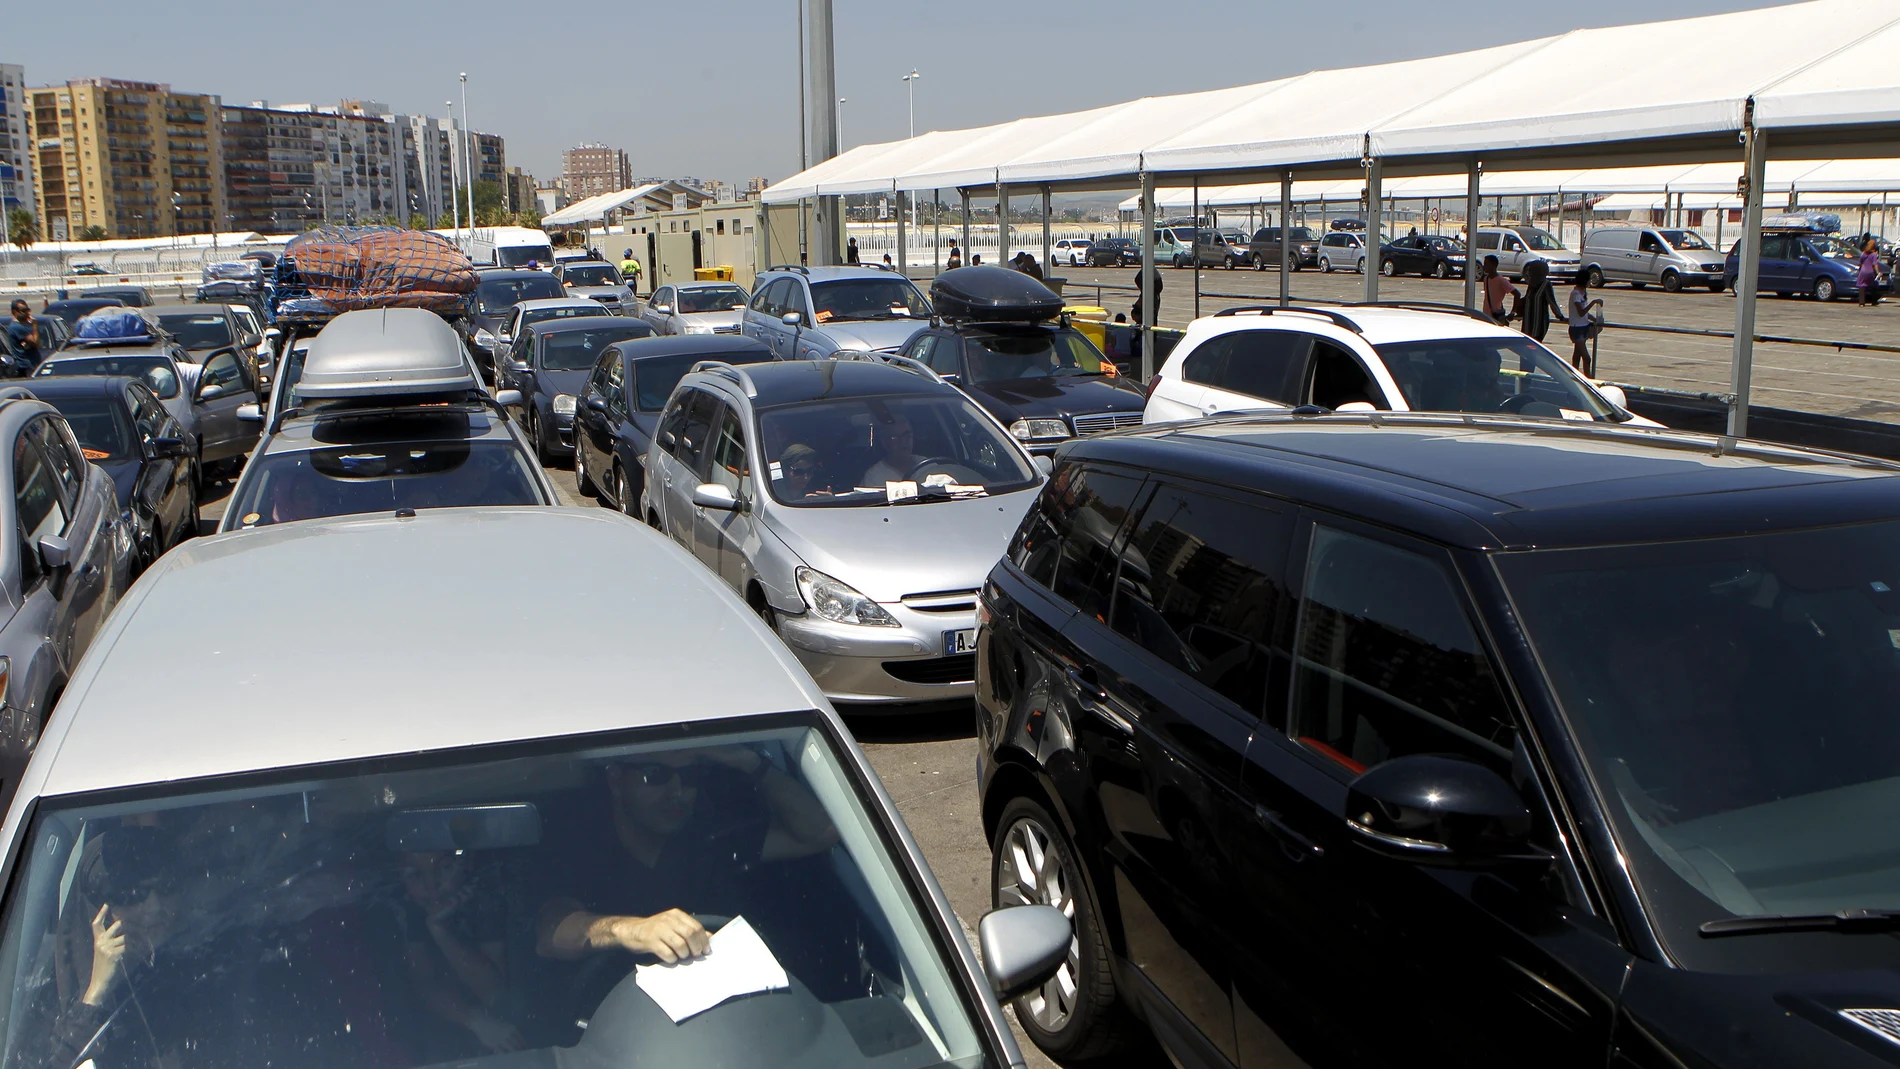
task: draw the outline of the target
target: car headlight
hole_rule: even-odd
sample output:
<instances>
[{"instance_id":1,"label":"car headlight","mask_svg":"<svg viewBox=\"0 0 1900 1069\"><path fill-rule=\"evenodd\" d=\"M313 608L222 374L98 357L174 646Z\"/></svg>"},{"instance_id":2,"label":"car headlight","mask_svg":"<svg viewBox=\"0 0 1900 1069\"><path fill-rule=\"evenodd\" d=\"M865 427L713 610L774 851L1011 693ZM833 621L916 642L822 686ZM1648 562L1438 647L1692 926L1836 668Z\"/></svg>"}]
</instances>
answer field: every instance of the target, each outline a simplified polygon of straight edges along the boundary
<instances>
[{"instance_id":1,"label":"car headlight","mask_svg":"<svg viewBox=\"0 0 1900 1069\"><path fill-rule=\"evenodd\" d=\"M871 354L865 350L855 349L837 349L831 355L834 360L861 361L871 359Z\"/></svg>"},{"instance_id":2,"label":"car headlight","mask_svg":"<svg viewBox=\"0 0 1900 1069\"><path fill-rule=\"evenodd\" d=\"M552 402L552 410L557 415L573 415L576 409L577 399L575 395L562 393L555 396Z\"/></svg>"},{"instance_id":3,"label":"car headlight","mask_svg":"<svg viewBox=\"0 0 1900 1069\"><path fill-rule=\"evenodd\" d=\"M795 572L797 586L810 611L822 619L838 623L868 626L897 627L898 623L885 609L853 588L826 574L801 566Z\"/></svg>"},{"instance_id":4,"label":"car headlight","mask_svg":"<svg viewBox=\"0 0 1900 1069\"><path fill-rule=\"evenodd\" d=\"M1020 419L1009 425L1009 431L1013 437L1021 441L1053 439L1065 439L1072 436L1066 423L1059 419Z\"/></svg>"},{"instance_id":5,"label":"car headlight","mask_svg":"<svg viewBox=\"0 0 1900 1069\"><path fill-rule=\"evenodd\" d=\"M712 333L712 328L705 324L693 322L689 322L684 325L682 333L688 335L706 335Z\"/></svg>"}]
</instances>

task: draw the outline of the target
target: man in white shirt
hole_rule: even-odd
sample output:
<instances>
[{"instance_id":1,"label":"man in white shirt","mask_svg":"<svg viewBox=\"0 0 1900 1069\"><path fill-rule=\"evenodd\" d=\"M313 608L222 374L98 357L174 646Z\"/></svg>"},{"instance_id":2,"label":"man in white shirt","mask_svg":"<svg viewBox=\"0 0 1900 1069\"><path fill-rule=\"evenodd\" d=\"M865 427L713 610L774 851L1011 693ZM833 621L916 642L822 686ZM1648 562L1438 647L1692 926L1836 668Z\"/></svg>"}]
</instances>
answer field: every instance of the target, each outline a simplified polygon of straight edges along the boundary
<instances>
[{"instance_id":1,"label":"man in white shirt","mask_svg":"<svg viewBox=\"0 0 1900 1069\"><path fill-rule=\"evenodd\" d=\"M882 486L888 482L907 480L917 466L928 458L913 453L914 435L910 421L902 415L894 415L888 422L872 423L873 444L879 451L881 457L868 468L860 485L867 486Z\"/></svg>"}]
</instances>

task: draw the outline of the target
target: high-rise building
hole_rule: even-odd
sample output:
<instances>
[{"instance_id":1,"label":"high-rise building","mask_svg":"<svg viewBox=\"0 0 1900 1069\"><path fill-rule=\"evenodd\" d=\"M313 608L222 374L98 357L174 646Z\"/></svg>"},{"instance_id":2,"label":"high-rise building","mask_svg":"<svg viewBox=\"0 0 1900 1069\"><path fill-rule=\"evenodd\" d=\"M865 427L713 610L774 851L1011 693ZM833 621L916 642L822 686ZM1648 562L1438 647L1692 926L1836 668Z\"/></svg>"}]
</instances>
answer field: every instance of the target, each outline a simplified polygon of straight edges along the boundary
<instances>
[{"instance_id":1,"label":"high-rise building","mask_svg":"<svg viewBox=\"0 0 1900 1069\"><path fill-rule=\"evenodd\" d=\"M563 172L562 185L570 199L576 201L599 194L615 192L632 187L633 181L629 157L624 150L596 143L585 143L563 152Z\"/></svg>"},{"instance_id":2,"label":"high-rise building","mask_svg":"<svg viewBox=\"0 0 1900 1069\"><path fill-rule=\"evenodd\" d=\"M85 227L101 227L109 237L143 237L206 232L226 227L221 105L215 94L174 93L168 85L98 78L29 90L32 179L42 201L46 236L56 240L78 235Z\"/></svg>"},{"instance_id":3,"label":"high-rise building","mask_svg":"<svg viewBox=\"0 0 1900 1069\"><path fill-rule=\"evenodd\" d=\"M522 212L533 208L539 210L536 194L537 184L535 177L518 167L509 167L505 173L503 186L504 200L504 209L511 212Z\"/></svg>"},{"instance_id":4,"label":"high-rise building","mask_svg":"<svg viewBox=\"0 0 1900 1069\"><path fill-rule=\"evenodd\" d=\"M762 193L770 184L769 180L761 176L754 176L746 180L741 188L741 196L753 197Z\"/></svg>"},{"instance_id":5,"label":"high-rise building","mask_svg":"<svg viewBox=\"0 0 1900 1069\"><path fill-rule=\"evenodd\" d=\"M38 210L30 160L30 136L28 130L24 70L20 65L0 64L0 210L22 209L37 216Z\"/></svg>"}]
</instances>

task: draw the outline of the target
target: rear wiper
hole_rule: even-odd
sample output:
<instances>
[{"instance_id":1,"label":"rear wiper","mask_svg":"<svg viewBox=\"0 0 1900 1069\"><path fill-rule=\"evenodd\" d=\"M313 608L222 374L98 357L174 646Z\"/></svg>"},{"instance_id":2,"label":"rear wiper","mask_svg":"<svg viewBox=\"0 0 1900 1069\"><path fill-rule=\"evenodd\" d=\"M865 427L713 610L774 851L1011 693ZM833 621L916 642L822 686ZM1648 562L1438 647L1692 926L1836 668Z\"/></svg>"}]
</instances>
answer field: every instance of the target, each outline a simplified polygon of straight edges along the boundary
<instances>
[{"instance_id":1,"label":"rear wiper","mask_svg":"<svg viewBox=\"0 0 1900 1069\"><path fill-rule=\"evenodd\" d=\"M1859 908L1849 908L1828 913L1749 916L1711 920L1700 925L1698 930L1703 937L1710 937L1796 931L1834 931L1850 933L1863 932L1871 933L1900 931L1900 910L1879 910Z\"/></svg>"}]
</instances>

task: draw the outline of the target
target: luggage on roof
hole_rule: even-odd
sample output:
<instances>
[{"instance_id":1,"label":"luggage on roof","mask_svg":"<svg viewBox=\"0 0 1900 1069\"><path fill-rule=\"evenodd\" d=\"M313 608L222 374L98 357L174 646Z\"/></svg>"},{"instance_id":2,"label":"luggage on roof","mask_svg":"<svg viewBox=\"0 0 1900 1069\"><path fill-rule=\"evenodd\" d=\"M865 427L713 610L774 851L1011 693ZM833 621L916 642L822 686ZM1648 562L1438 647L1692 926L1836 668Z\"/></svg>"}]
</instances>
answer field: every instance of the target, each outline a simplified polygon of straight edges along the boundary
<instances>
[{"instance_id":1,"label":"luggage on roof","mask_svg":"<svg viewBox=\"0 0 1900 1069\"><path fill-rule=\"evenodd\" d=\"M118 306L111 306L98 309L81 317L75 328L75 341L92 343L150 344L155 340L151 323L134 309Z\"/></svg>"},{"instance_id":2,"label":"luggage on roof","mask_svg":"<svg viewBox=\"0 0 1900 1069\"><path fill-rule=\"evenodd\" d=\"M459 312L477 280L470 260L448 240L433 233L386 226L338 226L319 228L292 239L275 266L280 317L318 319L348 311L372 308L423 308L443 315Z\"/></svg>"},{"instance_id":3,"label":"luggage on roof","mask_svg":"<svg viewBox=\"0 0 1900 1069\"><path fill-rule=\"evenodd\" d=\"M936 315L948 320L1034 322L1052 319L1061 314L1064 300L1030 275L1007 268L981 265L954 269L938 275L932 284L930 295Z\"/></svg>"}]
</instances>

